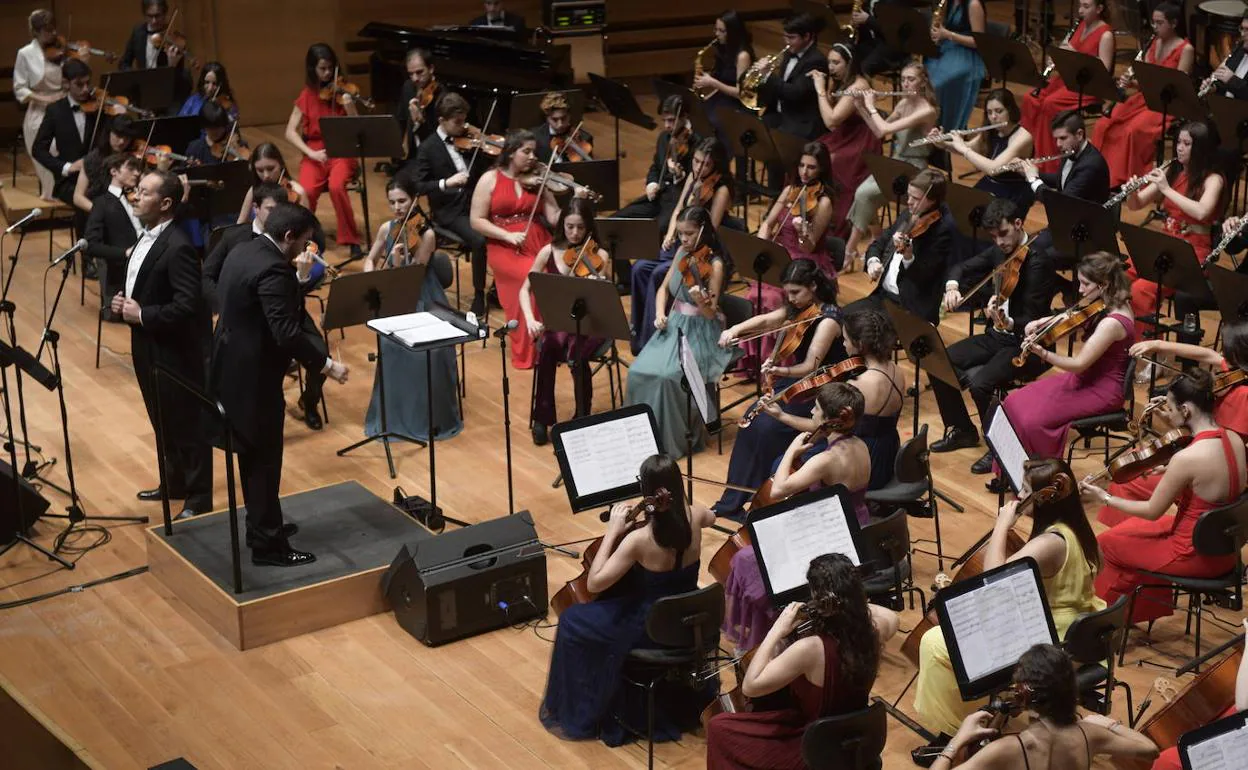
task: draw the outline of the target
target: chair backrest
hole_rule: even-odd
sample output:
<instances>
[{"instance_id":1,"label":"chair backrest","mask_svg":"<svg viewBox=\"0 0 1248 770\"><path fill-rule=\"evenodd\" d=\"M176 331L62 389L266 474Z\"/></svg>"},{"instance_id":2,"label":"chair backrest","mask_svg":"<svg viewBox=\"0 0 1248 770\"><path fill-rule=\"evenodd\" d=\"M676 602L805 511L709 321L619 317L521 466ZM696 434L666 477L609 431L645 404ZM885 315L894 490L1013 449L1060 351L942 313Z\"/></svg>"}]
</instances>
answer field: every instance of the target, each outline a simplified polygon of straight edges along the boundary
<instances>
[{"instance_id":1,"label":"chair backrest","mask_svg":"<svg viewBox=\"0 0 1248 770\"><path fill-rule=\"evenodd\" d=\"M872 572L892 567L902 562L909 554L910 538L906 513L904 509L898 509L888 516L872 522L861 529L863 547L862 560L864 567Z\"/></svg>"},{"instance_id":2,"label":"chair backrest","mask_svg":"<svg viewBox=\"0 0 1248 770\"><path fill-rule=\"evenodd\" d=\"M1194 548L1200 553L1207 556L1238 555L1248 538L1248 492L1229 504L1207 511L1197 520L1192 536Z\"/></svg>"},{"instance_id":3,"label":"chair backrest","mask_svg":"<svg viewBox=\"0 0 1248 770\"><path fill-rule=\"evenodd\" d=\"M693 649L700 652L714 649L718 645L719 631L725 615L725 599L723 585L717 582L694 591L664 597L655 602L648 614L646 624L647 635L655 642L665 647Z\"/></svg>"},{"instance_id":4,"label":"chair backrest","mask_svg":"<svg viewBox=\"0 0 1248 770\"><path fill-rule=\"evenodd\" d=\"M750 300L736 295L725 294L720 296L719 301L720 308L724 314L727 326L732 326L743 322L754 316L754 305Z\"/></svg>"},{"instance_id":5,"label":"chair backrest","mask_svg":"<svg viewBox=\"0 0 1248 770\"><path fill-rule=\"evenodd\" d=\"M882 767L881 753L884 747L887 733L886 713L883 704L877 700L866 708L852 713L818 719L808 725L804 733L802 743L802 755L806 766L812 770L871 770Z\"/></svg>"},{"instance_id":6,"label":"chair backrest","mask_svg":"<svg viewBox=\"0 0 1248 770\"><path fill-rule=\"evenodd\" d=\"M1135 399L1135 374L1137 366L1137 359L1134 357L1129 357L1124 375L1123 386L1123 395L1124 409L1129 414L1134 413Z\"/></svg>"},{"instance_id":7,"label":"chair backrest","mask_svg":"<svg viewBox=\"0 0 1248 770\"><path fill-rule=\"evenodd\" d=\"M1123 595L1113 604L1103 610L1078 616L1068 629L1062 646L1077 664L1094 663L1112 658L1121 643L1121 636L1126 627L1129 595Z\"/></svg>"},{"instance_id":8,"label":"chair backrest","mask_svg":"<svg viewBox=\"0 0 1248 770\"><path fill-rule=\"evenodd\" d=\"M448 255L445 252L439 251L433 254L429 263L429 273L436 277L443 289L449 288L453 282L454 272Z\"/></svg>"},{"instance_id":9,"label":"chair backrest","mask_svg":"<svg viewBox=\"0 0 1248 770\"><path fill-rule=\"evenodd\" d=\"M927 437L928 425L924 423L916 435L902 444L895 459L894 475L896 482L911 483L926 479L929 472L928 458L929 458Z\"/></svg>"}]
</instances>

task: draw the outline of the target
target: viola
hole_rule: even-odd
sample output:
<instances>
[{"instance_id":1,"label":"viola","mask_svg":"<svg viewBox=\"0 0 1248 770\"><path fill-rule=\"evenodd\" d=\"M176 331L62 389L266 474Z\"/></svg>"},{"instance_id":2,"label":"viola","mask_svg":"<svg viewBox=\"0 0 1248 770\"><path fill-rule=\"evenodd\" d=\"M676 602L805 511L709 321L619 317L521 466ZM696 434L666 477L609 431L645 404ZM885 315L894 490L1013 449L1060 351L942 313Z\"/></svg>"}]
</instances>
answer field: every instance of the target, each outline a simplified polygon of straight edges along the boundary
<instances>
[{"instance_id":1,"label":"viola","mask_svg":"<svg viewBox=\"0 0 1248 770\"><path fill-rule=\"evenodd\" d=\"M801 403L814 398L820 387L829 383L854 379L866 371L867 366L863 358L854 356L832 365L822 367L776 392L766 393L750 407L738 422L738 427L748 427L757 416L770 404Z\"/></svg>"},{"instance_id":2,"label":"viola","mask_svg":"<svg viewBox=\"0 0 1248 770\"><path fill-rule=\"evenodd\" d=\"M602 195L584 185L577 183L572 175L559 172L553 172L548 165L540 162L535 164L533 170L519 178L521 185L531 191L539 191L543 188L547 189L556 194L573 193L583 193L588 198L596 202L602 200Z\"/></svg>"},{"instance_id":3,"label":"viola","mask_svg":"<svg viewBox=\"0 0 1248 770\"><path fill-rule=\"evenodd\" d=\"M588 589L588 576L594 560L603 542L603 537L598 537L585 549L582 559L583 571L574 579L567 582L551 599L550 606L558 615L574 604L590 603L598 596ZM632 528L646 525L655 512L669 506L671 501L671 494L666 488L659 488L653 496L645 496L628 511L625 521Z\"/></svg>"},{"instance_id":4,"label":"viola","mask_svg":"<svg viewBox=\"0 0 1248 770\"><path fill-rule=\"evenodd\" d=\"M503 136L495 134L486 134L476 127L466 124L466 135L454 138L453 145L461 151L480 151L491 156L501 156L505 141Z\"/></svg>"},{"instance_id":5,"label":"viola","mask_svg":"<svg viewBox=\"0 0 1248 770\"><path fill-rule=\"evenodd\" d=\"M151 145L144 141L140 141L133 154L151 165L157 165L162 161L167 160L184 163L188 165L199 165L200 162L185 155L173 152L169 145Z\"/></svg>"},{"instance_id":6,"label":"viola","mask_svg":"<svg viewBox=\"0 0 1248 770\"><path fill-rule=\"evenodd\" d=\"M228 138L214 143L210 142L209 147L211 153L217 160L239 160L246 161L250 159L251 153L250 149L236 142L231 142Z\"/></svg>"},{"instance_id":7,"label":"viola","mask_svg":"<svg viewBox=\"0 0 1248 770\"><path fill-rule=\"evenodd\" d=\"M577 131L575 137L570 133L568 135L552 137L550 145L552 154L568 162L582 162L592 160L593 145L582 132Z\"/></svg>"},{"instance_id":8,"label":"viola","mask_svg":"<svg viewBox=\"0 0 1248 770\"><path fill-rule=\"evenodd\" d=\"M428 229L428 221L426 216L419 206L413 205L404 217L392 219L390 234L394 244L391 248L391 256L401 243L406 250L409 261L420 248L424 232Z\"/></svg>"},{"instance_id":9,"label":"viola","mask_svg":"<svg viewBox=\"0 0 1248 770\"><path fill-rule=\"evenodd\" d=\"M436 78L431 77L429 81L419 92L416 97L417 102L420 108L425 110L433 101L439 87Z\"/></svg>"},{"instance_id":10,"label":"viola","mask_svg":"<svg viewBox=\"0 0 1248 770\"><path fill-rule=\"evenodd\" d=\"M1012 364L1016 367L1022 367L1036 346L1047 347L1080 328L1106 310L1106 305L1103 299L1098 298L1091 300L1081 299L1069 308L1051 318L1048 323L1034 334L1023 341L1019 354L1012 359Z\"/></svg>"},{"instance_id":11,"label":"viola","mask_svg":"<svg viewBox=\"0 0 1248 770\"><path fill-rule=\"evenodd\" d=\"M373 109L375 105L371 99L362 95L358 85L350 82L343 76L338 76L336 80L322 86L318 95L321 101L337 104L344 107L352 103L358 103L369 109Z\"/></svg>"},{"instance_id":12,"label":"viola","mask_svg":"<svg viewBox=\"0 0 1248 770\"><path fill-rule=\"evenodd\" d=\"M598 254L599 246L591 236L579 248L569 247L563 251L562 258L570 273L577 277L587 277L600 278L604 277L605 260Z\"/></svg>"},{"instance_id":13,"label":"viola","mask_svg":"<svg viewBox=\"0 0 1248 770\"><path fill-rule=\"evenodd\" d=\"M57 36L51 44L44 46L45 57L48 61L59 62L67 56L84 61L91 56L99 56L110 62L115 62L119 57L117 53L91 47L89 42L85 40L71 41L67 42L65 36Z\"/></svg>"},{"instance_id":14,"label":"viola","mask_svg":"<svg viewBox=\"0 0 1248 770\"><path fill-rule=\"evenodd\" d=\"M774 476L764 481L759 487L751 500L749 509L751 512L784 500L787 496L781 496L773 493ZM831 431L844 432L852 429L852 424L848 424L835 420L828 420L819 426L810 434L809 441L813 444L826 438ZM800 454L794 458L789 469L790 474L795 473L805 464L803 458Z\"/></svg>"}]
</instances>

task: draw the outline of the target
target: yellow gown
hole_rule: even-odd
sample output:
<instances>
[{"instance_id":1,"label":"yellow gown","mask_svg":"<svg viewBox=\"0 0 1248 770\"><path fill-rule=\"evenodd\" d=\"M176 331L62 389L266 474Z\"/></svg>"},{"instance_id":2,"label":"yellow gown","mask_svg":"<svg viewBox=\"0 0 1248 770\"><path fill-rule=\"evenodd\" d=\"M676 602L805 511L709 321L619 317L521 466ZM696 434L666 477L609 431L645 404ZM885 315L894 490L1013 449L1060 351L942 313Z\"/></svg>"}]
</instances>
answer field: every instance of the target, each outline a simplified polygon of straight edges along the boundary
<instances>
[{"instance_id":1,"label":"yellow gown","mask_svg":"<svg viewBox=\"0 0 1248 770\"><path fill-rule=\"evenodd\" d=\"M953 736L965 717L984 705L987 701L964 702L961 698L942 630L938 625L926 632L921 639L919 672L914 704L921 723L931 731ZM1092 591L1095 571L1085 558L1083 550L1073 531L1065 523L1056 523L1045 531L1059 534L1066 544L1066 558L1058 572L1042 580L1059 641L1064 639L1067 629L1079 615L1104 609L1107 605Z\"/></svg>"}]
</instances>

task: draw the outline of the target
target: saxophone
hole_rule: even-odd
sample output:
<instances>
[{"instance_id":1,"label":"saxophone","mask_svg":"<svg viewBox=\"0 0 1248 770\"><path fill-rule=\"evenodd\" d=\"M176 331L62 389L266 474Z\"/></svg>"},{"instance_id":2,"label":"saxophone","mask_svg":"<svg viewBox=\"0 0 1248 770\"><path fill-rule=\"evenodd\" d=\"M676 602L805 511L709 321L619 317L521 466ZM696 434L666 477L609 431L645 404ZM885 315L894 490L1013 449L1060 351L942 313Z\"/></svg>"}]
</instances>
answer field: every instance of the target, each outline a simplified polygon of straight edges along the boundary
<instances>
[{"instance_id":1,"label":"saxophone","mask_svg":"<svg viewBox=\"0 0 1248 770\"><path fill-rule=\"evenodd\" d=\"M937 27L943 26L944 22L947 4L947 0L938 0L931 17L931 25L933 29Z\"/></svg>"},{"instance_id":2,"label":"saxophone","mask_svg":"<svg viewBox=\"0 0 1248 770\"><path fill-rule=\"evenodd\" d=\"M713 63L713 56L712 52L716 45L718 39L712 39L708 44L696 53L694 61L694 79L706 73L706 67L704 61L708 55L711 55L711 63ZM717 92L717 89L710 87L694 88L694 90L701 100L707 100Z\"/></svg>"},{"instance_id":3,"label":"saxophone","mask_svg":"<svg viewBox=\"0 0 1248 770\"><path fill-rule=\"evenodd\" d=\"M772 75L784 55L790 51L787 45L777 54L762 57L753 63L741 78L739 93L740 100L745 107L756 113L762 114L764 107L758 103L759 89Z\"/></svg>"},{"instance_id":4,"label":"saxophone","mask_svg":"<svg viewBox=\"0 0 1248 770\"><path fill-rule=\"evenodd\" d=\"M863 0L853 0L850 15L850 21L842 25L842 31L852 44L857 42L857 27L852 18L863 11Z\"/></svg>"}]
</instances>

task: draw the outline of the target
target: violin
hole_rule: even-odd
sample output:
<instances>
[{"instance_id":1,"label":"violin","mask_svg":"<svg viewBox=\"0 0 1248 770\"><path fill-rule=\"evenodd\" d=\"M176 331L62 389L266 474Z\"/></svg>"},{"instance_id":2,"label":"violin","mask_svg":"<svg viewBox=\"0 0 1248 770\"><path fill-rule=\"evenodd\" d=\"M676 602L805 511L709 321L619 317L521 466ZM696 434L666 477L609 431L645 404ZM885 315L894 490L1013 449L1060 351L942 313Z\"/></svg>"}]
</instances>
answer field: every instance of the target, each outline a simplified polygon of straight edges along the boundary
<instances>
[{"instance_id":1,"label":"violin","mask_svg":"<svg viewBox=\"0 0 1248 770\"><path fill-rule=\"evenodd\" d=\"M682 208L694 205L709 207L712 199L719 184L722 174L716 173L707 176L695 182L692 186Z\"/></svg>"},{"instance_id":2,"label":"violin","mask_svg":"<svg viewBox=\"0 0 1248 770\"><path fill-rule=\"evenodd\" d=\"M335 80L323 86L319 92L319 100L334 103L344 107L352 103L358 103L369 109L373 109L375 105L372 99L361 95L358 84L350 83L344 76L338 76Z\"/></svg>"},{"instance_id":3,"label":"violin","mask_svg":"<svg viewBox=\"0 0 1248 770\"><path fill-rule=\"evenodd\" d=\"M172 161L184 163L188 165L199 165L199 161L183 154L173 152L169 145L152 145L142 140L136 147L132 154L151 165L156 165L166 159Z\"/></svg>"},{"instance_id":4,"label":"violin","mask_svg":"<svg viewBox=\"0 0 1248 770\"><path fill-rule=\"evenodd\" d=\"M603 537L598 537L585 549L582 559L583 571L575 578L567 582L550 600L550 606L558 615L574 604L590 603L598 596L588 589L588 576L595 558L603 542ZM629 510L625 520L631 529L649 524L649 517L659 510L667 508L671 501L671 494L666 488L659 488L654 495L644 497ZM640 518L644 514L646 518Z\"/></svg>"},{"instance_id":5,"label":"violin","mask_svg":"<svg viewBox=\"0 0 1248 770\"><path fill-rule=\"evenodd\" d=\"M136 186L125 190L123 193L128 203L133 207L137 205L139 197L139 192Z\"/></svg>"},{"instance_id":6,"label":"violin","mask_svg":"<svg viewBox=\"0 0 1248 770\"><path fill-rule=\"evenodd\" d=\"M218 160L224 161L231 160L239 160L246 161L250 159L251 155L250 149L236 142L232 142L228 138L214 143L210 142L209 147L211 154Z\"/></svg>"},{"instance_id":7,"label":"violin","mask_svg":"<svg viewBox=\"0 0 1248 770\"><path fill-rule=\"evenodd\" d=\"M1016 367L1022 367L1036 346L1046 347L1075 331L1104 312L1107 308L1104 300L1100 298L1089 300L1085 299L1080 300L1069 308L1054 316L1037 332L1023 341L1019 354L1012 359L1012 364Z\"/></svg>"},{"instance_id":8,"label":"violin","mask_svg":"<svg viewBox=\"0 0 1248 770\"><path fill-rule=\"evenodd\" d=\"M151 119L155 114L132 104L126 96L109 96L105 90L96 87L81 105L82 112L89 114L102 113L110 116L133 115L141 119Z\"/></svg>"},{"instance_id":9,"label":"violin","mask_svg":"<svg viewBox=\"0 0 1248 770\"><path fill-rule=\"evenodd\" d=\"M294 187L292 182L287 179L283 179L280 183L287 192L288 202L293 203L299 203L301 197L298 191Z\"/></svg>"},{"instance_id":10,"label":"violin","mask_svg":"<svg viewBox=\"0 0 1248 770\"><path fill-rule=\"evenodd\" d=\"M564 250L562 258L570 273L576 277L604 278L605 260L598 254L599 246L591 236L579 248L571 247Z\"/></svg>"},{"instance_id":11,"label":"violin","mask_svg":"<svg viewBox=\"0 0 1248 770\"><path fill-rule=\"evenodd\" d=\"M1107 476L1114 482L1120 484L1127 483L1144 475L1151 470L1168 464L1177 453L1191 444L1193 437L1191 430L1185 426L1173 429L1155 438L1147 440L1135 448L1124 453L1117 457L1102 470L1085 478L1084 483L1090 484Z\"/></svg>"},{"instance_id":12,"label":"violin","mask_svg":"<svg viewBox=\"0 0 1248 770\"><path fill-rule=\"evenodd\" d=\"M165 31L153 33L149 38L155 50L160 51L170 47L176 48L181 52L184 59L192 69L198 69L199 64L197 60L190 52L187 46L187 38L182 32L173 30L171 23Z\"/></svg>"},{"instance_id":13,"label":"violin","mask_svg":"<svg viewBox=\"0 0 1248 770\"><path fill-rule=\"evenodd\" d=\"M439 87L436 78L431 77L429 81L419 92L416 97L417 103L422 110L428 108L433 101Z\"/></svg>"},{"instance_id":14,"label":"violin","mask_svg":"<svg viewBox=\"0 0 1248 770\"><path fill-rule=\"evenodd\" d=\"M684 284L689 288L699 288L705 296L708 292L708 285L712 272L712 264L709 244L697 248L691 253L685 252L683 248L677 253L677 258L680 262L680 271Z\"/></svg>"},{"instance_id":15,"label":"violin","mask_svg":"<svg viewBox=\"0 0 1248 770\"><path fill-rule=\"evenodd\" d=\"M593 148L592 144L583 133L576 131L574 137L571 132L563 136L556 136L551 138L550 147L553 155L569 162L578 162L591 161Z\"/></svg>"},{"instance_id":16,"label":"violin","mask_svg":"<svg viewBox=\"0 0 1248 770\"><path fill-rule=\"evenodd\" d=\"M418 205L413 205L403 218L396 218L392 221L390 233L394 244L391 248L389 258L401 243L405 248L409 259L419 250L424 232L428 229L427 217Z\"/></svg>"},{"instance_id":17,"label":"violin","mask_svg":"<svg viewBox=\"0 0 1248 770\"><path fill-rule=\"evenodd\" d=\"M832 365L822 367L777 392L772 392L765 394L749 408L738 422L738 427L747 427L770 403L800 403L814 398L819 388L826 384L853 379L865 372L867 367L864 358L854 356Z\"/></svg>"},{"instance_id":18,"label":"violin","mask_svg":"<svg viewBox=\"0 0 1248 770\"><path fill-rule=\"evenodd\" d=\"M518 180L522 186L531 191L538 191L543 187L556 194L563 194L568 192L579 193L583 192L585 197L596 202L602 200L602 195L588 187L580 184L569 174L551 171L550 167L546 164L538 162L530 173L524 175Z\"/></svg>"},{"instance_id":19,"label":"violin","mask_svg":"<svg viewBox=\"0 0 1248 770\"><path fill-rule=\"evenodd\" d=\"M88 41L82 40L67 42L65 37L58 35L51 44L44 46L45 59L52 62L60 62L67 56L84 61L91 56L99 56L110 62L115 62L119 57L117 53L91 47Z\"/></svg>"},{"instance_id":20,"label":"violin","mask_svg":"<svg viewBox=\"0 0 1248 770\"><path fill-rule=\"evenodd\" d=\"M820 303L813 302L794 317L795 325L785 331L781 340L772 350L771 361L782 361L791 357L799 347L806 332L813 323L822 318L822 308Z\"/></svg>"},{"instance_id":21,"label":"violin","mask_svg":"<svg viewBox=\"0 0 1248 770\"><path fill-rule=\"evenodd\" d=\"M1020 278L1022 266L1029 252L1029 247L1024 243L1017 248L998 265L983 279L967 292L959 306L963 305L979 292L982 287L992 282L994 287L992 296L996 298L998 307L1007 301L1017 287ZM1000 331L1009 331L1004 326L1003 321L993 325Z\"/></svg>"},{"instance_id":22,"label":"violin","mask_svg":"<svg viewBox=\"0 0 1248 770\"><path fill-rule=\"evenodd\" d=\"M893 237L896 244L896 251L909 247L915 239L924 234L933 225L943 217L938 206L930 211L910 221L909 226L904 232L899 232Z\"/></svg>"},{"instance_id":23,"label":"violin","mask_svg":"<svg viewBox=\"0 0 1248 770\"><path fill-rule=\"evenodd\" d=\"M1248 382L1248 372L1239 368L1217 373L1214 378L1213 391L1215 396L1221 396L1231 389Z\"/></svg>"},{"instance_id":24,"label":"violin","mask_svg":"<svg viewBox=\"0 0 1248 770\"><path fill-rule=\"evenodd\" d=\"M231 112L236 108L231 95L222 91L219 84L213 84L213 95L207 100L214 102L220 107L227 112Z\"/></svg>"},{"instance_id":25,"label":"violin","mask_svg":"<svg viewBox=\"0 0 1248 770\"><path fill-rule=\"evenodd\" d=\"M460 151L480 151L491 156L501 156L505 141L503 136L495 134L486 134L476 127L465 124L466 135L454 138L453 145Z\"/></svg>"}]
</instances>

